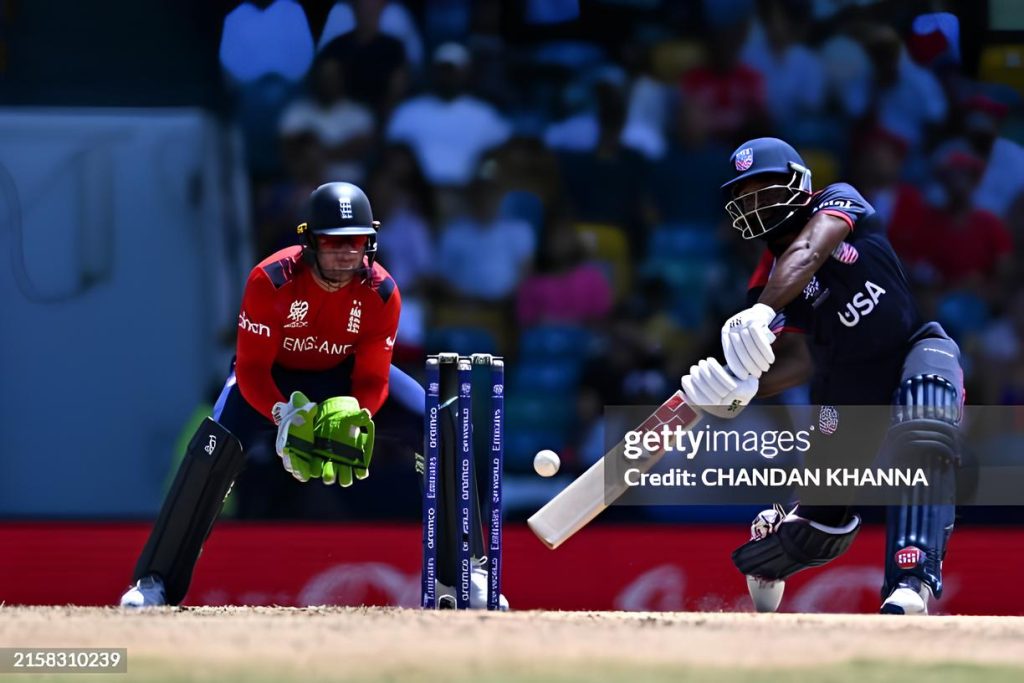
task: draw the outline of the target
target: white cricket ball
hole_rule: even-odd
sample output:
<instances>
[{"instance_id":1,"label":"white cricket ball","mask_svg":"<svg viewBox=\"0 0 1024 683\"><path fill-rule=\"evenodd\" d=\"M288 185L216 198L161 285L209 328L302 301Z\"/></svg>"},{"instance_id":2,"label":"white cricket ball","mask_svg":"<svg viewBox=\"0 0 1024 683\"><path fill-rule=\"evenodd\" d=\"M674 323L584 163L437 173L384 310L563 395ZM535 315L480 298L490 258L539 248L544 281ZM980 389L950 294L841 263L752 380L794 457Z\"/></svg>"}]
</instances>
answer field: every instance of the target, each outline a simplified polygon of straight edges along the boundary
<instances>
[{"instance_id":1,"label":"white cricket ball","mask_svg":"<svg viewBox=\"0 0 1024 683\"><path fill-rule=\"evenodd\" d=\"M560 466L560 460L557 454L551 450L546 449L538 452L535 456L533 464L535 470L541 477L550 477L556 474Z\"/></svg>"}]
</instances>

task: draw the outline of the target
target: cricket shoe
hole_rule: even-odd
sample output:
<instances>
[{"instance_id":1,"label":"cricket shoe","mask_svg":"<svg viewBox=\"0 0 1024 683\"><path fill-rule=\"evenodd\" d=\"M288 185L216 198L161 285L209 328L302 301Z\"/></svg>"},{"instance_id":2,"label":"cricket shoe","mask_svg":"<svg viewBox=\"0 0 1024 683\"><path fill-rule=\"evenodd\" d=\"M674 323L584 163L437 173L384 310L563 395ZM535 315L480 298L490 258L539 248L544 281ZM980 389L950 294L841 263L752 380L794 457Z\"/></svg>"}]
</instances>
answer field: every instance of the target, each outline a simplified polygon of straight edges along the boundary
<instances>
[{"instance_id":1,"label":"cricket shoe","mask_svg":"<svg viewBox=\"0 0 1024 683\"><path fill-rule=\"evenodd\" d=\"M928 602L931 594L930 587L915 576L905 576L899 580L896 586L880 607L880 614L913 615L928 615Z\"/></svg>"},{"instance_id":2,"label":"cricket shoe","mask_svg":"<svg viewBox=\"0 0 1024 683\"><path fill-rule=\"evenodd\" d=\"M484 565L486 560L473 559L473 567L470 574L470 609L487 609L488 583L489 575ZM437 605L441 609L454 609L456 604L456 590L438 581L435 584ZM499 594L499 611L509 611L509 604L504 594Z\"/></svg>"},{"instance_id":3,"label":"cricket shoe","mask_svg":"<svg viewBox=\"0 0 1024 683\"><path fill-rule=\"evenodd\" d=\"M785 587L785 579L774 580L757 576L747 575L746 580L749 594L756 611L760 613L777 611L782 599ZM776 532L787 515L786 510L780 505L776 504L770 509L764 510L757 515L751 524L751 541L761 540Z\"/></svg>"},{"instance_id":4,"label":"cricket shoe","mask_svg":"<svg viewBox=\"0 0 1024 683\"><path fill-rule=\"evenodd\" d=\"M138 580L121 598L120 605L124 607L130 607L134 608L162 606L166 604L165 591L162 580L157 575L148 575Z\"/></svg>"},{"instance_id":5,"label":"cricket shoe","mask_svg":"<svg viewBox=\"0 0 1024 683\"><path fill-rule=\"evenodd\" d=\"M763 613L772 613L777 611L782 599L785 587L785 580L781 579L774 580L751 575L747 575L746 579L749 594L756 612Z\"/></svg>"},{"instance_id":6,"label":"cricket shoe","mask_svg":"<svg viewBox=\"0 0 1024 683\"><path fill-rule=\"evenodd\" d=\"M783 595L786 578L797 572L827 564L847 551L860 529L860 517L854 514L843 526L831 526L799 516L797 508L787 513L785 509L778 505L760 513L751 524L751 539L732 553L733 564L746 576L749 592L757 612L773 612L777 610Z\"/></svg>"}]
</instances>

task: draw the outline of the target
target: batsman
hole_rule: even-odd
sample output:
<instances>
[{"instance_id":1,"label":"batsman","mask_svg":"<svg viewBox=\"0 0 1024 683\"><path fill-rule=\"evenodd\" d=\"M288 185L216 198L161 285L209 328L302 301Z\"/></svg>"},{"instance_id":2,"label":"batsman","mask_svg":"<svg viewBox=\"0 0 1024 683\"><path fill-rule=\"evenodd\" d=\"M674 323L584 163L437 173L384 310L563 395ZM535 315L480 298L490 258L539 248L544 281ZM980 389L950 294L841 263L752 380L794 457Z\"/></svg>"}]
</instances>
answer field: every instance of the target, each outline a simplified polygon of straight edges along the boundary
<instances>
[{"instance_id":1,"label":"batsman","mask_svg":"<svg viewBox=\"0 0 1024 683\"><path fill-rule=\"evenodd\" d=\"M369 200L359 186L334 181L316 188L308 201L306 221L296 227L300 244L274 253L250 270L239 313L235 360L211 416L204 421L192 439L134 570L133 584L120 599L123 607L175 606L185 599L199 555L226 498L249 456L260 450L277 453L285 470L302 483L317 479L326 485L348 486L369 476L375 441L383 435L416 453L422 452L424 391L416 381L391 364L402 302L397 284L376 259L379 222L374 220ZM486 605L486 570L473 571L471 606ZM454 593L454 558L448 567L440 562L438 591ZM484 563L482 533L472 543L478 564Z\"/></svg>"},{"instance_id":2,"label":"batsman","mask_svg":"<svg viewBox=\"0 0 1024 683\"><path fill-rule=\"evenodd\" d=\"M890 614L925 614L930 597L942 597L942 564L953 527L955 474L959 461L959 428L964 398L959 348L938 323L922 320L899 261L873 208L852 186L839 182L814 192L810 170L792 146L776 138L758 138L742 144L729 158L732 178L722 186L732 224L745 240L762 240L766 249L749 283L748 308L729 318L720 332L726 368L713 356L693 366L681 382L687 399L721 417L734 417L752 398L771 396L810 380L812 403L819 407L818 424L811 452L856 448L879 466L923 465L929 473L928 493L905 493L887 509L885 565L880 612ZM734 564L745 576L757 610L776 611L788 576L830 562L848 550L860 527L860 518L846 504L798 505L789 512L779 507L760 513L752 528L752 539L732 553ZM890 406L885 419L863 428L849 424L843 406ZM768 326L779 314L784 322L777 336Z\"/></svg>"}]
</instances>

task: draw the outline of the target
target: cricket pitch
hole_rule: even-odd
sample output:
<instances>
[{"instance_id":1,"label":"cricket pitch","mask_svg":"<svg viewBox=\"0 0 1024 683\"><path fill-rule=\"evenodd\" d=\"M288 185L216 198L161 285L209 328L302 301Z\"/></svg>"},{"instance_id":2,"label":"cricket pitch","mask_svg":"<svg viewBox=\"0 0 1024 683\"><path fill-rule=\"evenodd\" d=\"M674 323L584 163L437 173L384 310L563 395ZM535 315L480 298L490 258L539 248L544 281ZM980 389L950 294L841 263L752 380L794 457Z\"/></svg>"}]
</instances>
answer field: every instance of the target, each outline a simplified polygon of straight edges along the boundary
<instances>
[{"instance_id":1,"label":"cricket pitch","mask_svg":"<svg viewBox=\"0 0 1024 683\"><path fill-rule=\"evenodd\" d=\"M764 615L740 613L482 612L443 612L390 608L166 608L137 612L112 608L0 606L0 645L10 647L122 647L128 650L128 674L91 674L87 680L136 681L458 681L585 681L589 683L647 681L806 682L815 681L987 681L1024 681L1024 617L885 617L874 615ZM34 674L25 681L83 681L75 675Z\"/></svg>"}]
</instances>

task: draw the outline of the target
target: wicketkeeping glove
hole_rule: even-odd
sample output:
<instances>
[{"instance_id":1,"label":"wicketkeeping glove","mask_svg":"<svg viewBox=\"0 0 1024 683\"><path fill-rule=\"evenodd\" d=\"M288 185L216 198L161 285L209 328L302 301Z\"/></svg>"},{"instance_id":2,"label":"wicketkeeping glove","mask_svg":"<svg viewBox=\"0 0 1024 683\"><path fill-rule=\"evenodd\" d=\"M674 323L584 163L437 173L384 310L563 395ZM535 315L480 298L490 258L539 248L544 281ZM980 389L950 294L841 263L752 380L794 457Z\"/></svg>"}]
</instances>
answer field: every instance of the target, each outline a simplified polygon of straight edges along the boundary
<instances>
[{"instance_id":1,"label":"wicketkeeping glove","mask_svg":"<svg viewBox=\"0 0 1024 683\"><path fill-rule=\"evenodd\" d=\"M314 452L315 428L314 422L318 412L317 404L310 401L301 391L292 393L287 403L279 402L273 406L273 417L279 428L274 448L282 461L285 469L298 480L304 482L312 478L319 478L323 475L324 458Z\"/></svg>"},{"instance_id":2,"label":"wicketkeeping glove","mask_svg":"<svg viewBox=\"0 0 1024 683\"><path fill-rule=\"evenodd\" d=\"M338 483L344 487L350 486L354 479L366 479L369 474L368 469L372 458L375 435L375 426L369 411L360 407L358 401L353 396L331 398L321 403L314 421L314 435L313 452L323 458L322 480L326 484Z\"/></svg>"}]
</instances>

